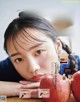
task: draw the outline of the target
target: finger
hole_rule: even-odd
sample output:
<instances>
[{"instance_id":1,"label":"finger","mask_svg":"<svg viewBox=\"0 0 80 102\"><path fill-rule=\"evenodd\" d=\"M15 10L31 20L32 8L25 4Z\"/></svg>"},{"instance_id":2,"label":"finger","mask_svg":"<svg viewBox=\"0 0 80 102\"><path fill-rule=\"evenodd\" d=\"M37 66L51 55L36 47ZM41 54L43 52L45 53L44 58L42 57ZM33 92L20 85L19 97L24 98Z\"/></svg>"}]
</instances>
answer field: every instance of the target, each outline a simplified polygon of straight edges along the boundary
<instances>
[{"instance_id":1,"label":"finger","mask_svg":"<svg viewBox=\"0 0 80 102\"><path fill-rule=\"evenodd\" d=\"M32 82L24 80L18 82L21 84L25 84L24 85L31 83L32 83Z\"/></svg>"},{"instance_id":2,"label":"finger","mask_svg":"<svg viewBox=\"0 0 80 102\"><path fill-rule=\"evenodd\" d=\"M39 88L40 86L40 82L36 82L34 83L30 83L26 85L22 85L22 88L24 89L28 88L26 89L33 88Z\"/></svg>"}]
</instances>

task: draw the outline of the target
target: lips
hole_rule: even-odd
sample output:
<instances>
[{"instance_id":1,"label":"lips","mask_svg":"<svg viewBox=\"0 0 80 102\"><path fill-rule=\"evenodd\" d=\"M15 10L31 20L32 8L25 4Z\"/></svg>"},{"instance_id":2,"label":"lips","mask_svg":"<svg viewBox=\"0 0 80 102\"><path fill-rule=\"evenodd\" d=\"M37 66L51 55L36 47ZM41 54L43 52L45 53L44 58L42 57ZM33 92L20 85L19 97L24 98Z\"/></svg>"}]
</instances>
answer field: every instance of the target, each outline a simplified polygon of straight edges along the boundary
<instances>
[{"instance_id":1,"label":"lips","mask_svg":"<svg viewBox=\"0 0 80 102\"><path fill-rule=\"evenodd\" d=\"M40 81L44 75L37 75L39 76L34 76L29 80L34 81Z\"/></svg>"}]
</instances>

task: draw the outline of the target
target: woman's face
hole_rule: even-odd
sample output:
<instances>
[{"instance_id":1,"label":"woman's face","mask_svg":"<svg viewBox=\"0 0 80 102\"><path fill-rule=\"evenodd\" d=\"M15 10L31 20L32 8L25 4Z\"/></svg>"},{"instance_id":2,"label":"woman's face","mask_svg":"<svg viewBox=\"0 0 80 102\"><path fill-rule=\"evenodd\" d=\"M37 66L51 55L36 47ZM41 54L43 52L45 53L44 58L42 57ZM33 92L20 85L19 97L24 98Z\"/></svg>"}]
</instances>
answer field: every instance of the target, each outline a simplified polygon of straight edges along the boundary
<instances>
[{"instance_id":1,"label":"woman's face","mask_svg":"<svg viewBox=\"0 0 80 102\"><path fill-rule=\"evenodd\" d=\"M9 40L7 44L7 49L12 62L15 67L15 68L20 75L27 80L34 81L39 81L41 77L45 74L50 74L51 72L51 62L58 62L58 53L57 55L58 44L56 43L54 44L52 40L44 34L41 32L37 30L28 28L29 29L25 29L25 31L22 31L18 33L14 40L10 39Z\"/></svg>"}]
</instances>

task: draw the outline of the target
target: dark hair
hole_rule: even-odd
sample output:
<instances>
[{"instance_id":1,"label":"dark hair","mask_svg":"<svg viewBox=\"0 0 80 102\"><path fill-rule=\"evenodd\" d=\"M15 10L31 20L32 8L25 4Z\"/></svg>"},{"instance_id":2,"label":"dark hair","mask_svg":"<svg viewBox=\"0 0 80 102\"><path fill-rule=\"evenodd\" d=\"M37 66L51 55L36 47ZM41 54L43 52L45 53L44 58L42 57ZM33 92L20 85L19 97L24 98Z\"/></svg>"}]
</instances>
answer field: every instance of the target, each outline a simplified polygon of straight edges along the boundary
<instances>
[{"instance_id":1,"label":"dark hair","mask_svg":"<svg viewBox=\"0 0 80 102\"><path fill-rule=\"evenodd\" d=\"M41 31L46 32L44 33L48 36L55 42L57 37L57 34L55 30L51 24L45 19L36 14L24 12L25 11L19 13L19 17L14 19L8 26L5 32L4 37L4 49L8 54L7 49L7 42L10 37L14 38L17 34L17 33L25 28L34 28Z\"/></svg>"},{"instance_id":2,"label":"dark hair","mask_svg":"<svg viewBox=\"0 0 80 102\"><path fill-rule=\"evenodd\" d=\"M71 69L71 74L74 74L78 69L78 63L74 55L73 55L71 50L68 46L68 45L61 41L62 45L62 49L66 51L68 55L68 57L70 60L70 64L69 68Z\"/></svg>"}]
</instances>

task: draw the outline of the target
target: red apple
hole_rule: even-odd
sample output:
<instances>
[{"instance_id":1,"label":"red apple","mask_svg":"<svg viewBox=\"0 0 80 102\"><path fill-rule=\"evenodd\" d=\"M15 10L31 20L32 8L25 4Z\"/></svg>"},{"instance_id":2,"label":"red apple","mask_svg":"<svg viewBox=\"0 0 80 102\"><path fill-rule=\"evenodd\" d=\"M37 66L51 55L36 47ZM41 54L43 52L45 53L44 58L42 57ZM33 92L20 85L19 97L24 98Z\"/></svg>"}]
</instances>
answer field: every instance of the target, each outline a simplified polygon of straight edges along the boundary
<instances>
[{"instance_id":1,"label":"red apple","mask_svg":"<svg viewBox=\"0 0 80 102\"><path fill-rule=\"evenodd\" d=\"M50 97L48 98L42 98L46 101L44 102L67 102L70 96L70 91L71 93L70 88L70 83L68 79L65 77L64 79L62 75L57 74L56 77L50 76L52 75L45 76L43 77L40 83L40 88L43 89L50 89Z\"/></svg>"},{"instance_id":2,"label":"red apple","mask_svg":"<svg viewBox=\"0 0 80 102\"><path fill-rule=\"evenodd\" d=\"M79 71L75 73L74 72L71 83L72 92L77 101L80 102L80 71Z\"/></svg>"}]
</instances>

